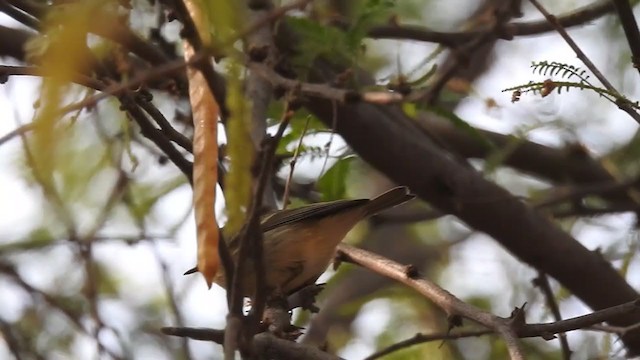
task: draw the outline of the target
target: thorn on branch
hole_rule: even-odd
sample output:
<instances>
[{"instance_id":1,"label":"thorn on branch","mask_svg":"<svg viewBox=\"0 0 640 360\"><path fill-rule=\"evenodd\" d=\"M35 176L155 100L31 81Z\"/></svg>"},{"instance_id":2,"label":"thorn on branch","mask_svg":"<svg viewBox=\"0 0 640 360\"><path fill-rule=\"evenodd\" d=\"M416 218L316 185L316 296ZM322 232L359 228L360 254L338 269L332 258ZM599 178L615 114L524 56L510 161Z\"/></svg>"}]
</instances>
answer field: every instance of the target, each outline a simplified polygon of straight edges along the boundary
<instances>
[{"instance_id":1,"label":"thorn on branch","mask_svg":"<svg viewBox=\"0 0 640 360\"><path fill-rule=\"evenodd\" d=\"M463 318L459 315L450 315L447 317L448 325L449 323L448 331L451 331L453 328L460 327L463 325Z\"/></svg>"},{"instance_id":2,"label":"thorn on branch","mask_svg":"<svg viewBox=\"0 0 640 360\"><path fill-rule=\"evenodd\" d=\"M341 251L337 251L333 261L332 269L335 271L337 271L340 266L344 261L348 261L348 256Z\"/></svg>"},{"instance_id":3,"label":"thorn on branch","mask_svg":"<svg viewBox=\"0 0 640 360\"><path fill-rule=\"evenodd\" d=\"M259 46L255 45L251 45L248 51L248 55L251 61L255 62L260 63L264 62L267 58L269 54L269 46L267 45Z\"/></svg>"},{"instance_id":4,"label":"thorn on branch","mask_svg":"<svg viewBox=\"0 0 640 360\"><path fill-rule=\"evenodd\" d=\"M511 327L515 332L519 329L520 329L526 325L526 313L525 309L527 304L526 301L520 308L516 307L515 308L511 313L509 322Z\"/></svg>"},{"instance_id":5,"label":"thorn on branch","mask_svg":"<svg viewBox=\"0 0 640 360\"><path fill-rule=\"evenodd\" d=\"M415 265L411 264L406 266L404 271L406 276L411 279L416 279L420 277L420 273L418 268Z\"/></svg>"}]
</instances>

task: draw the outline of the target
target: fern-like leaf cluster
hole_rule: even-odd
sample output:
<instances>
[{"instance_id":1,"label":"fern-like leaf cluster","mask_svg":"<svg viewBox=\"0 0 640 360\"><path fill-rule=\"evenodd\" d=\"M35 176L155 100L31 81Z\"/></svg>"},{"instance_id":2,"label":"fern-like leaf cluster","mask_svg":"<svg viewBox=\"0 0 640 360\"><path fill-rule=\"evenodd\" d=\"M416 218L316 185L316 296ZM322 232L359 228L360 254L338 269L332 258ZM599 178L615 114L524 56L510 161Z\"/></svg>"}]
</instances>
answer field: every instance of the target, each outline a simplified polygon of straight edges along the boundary
<instances>
[{"instance_id":1,"label":"fern-like leaf cluster","mask_svg":"<svg viewBox=\"0 0 640 360\"><path fill-rule=\"evenodd\" d=\"M633 102L617 92L608 90L602 87L596 86L591 83L587 71L576 66L563 63L542 61L543 62L532 62L531 67L533 72L545 76L562 78L565 81L556 81L551 79L547 79L541 82L530 81L526 84L510 87L501 91L505 92L509 91L513 92L512 98L512 102L519 101L522 94L531 93L545 97L552 93L555 89L560 95L563 90L568 92L572 89L589 90L594 92L603 97L614 104L627 103L636 109L640 109L638 102Z\"/></svg>"}]
</instances>

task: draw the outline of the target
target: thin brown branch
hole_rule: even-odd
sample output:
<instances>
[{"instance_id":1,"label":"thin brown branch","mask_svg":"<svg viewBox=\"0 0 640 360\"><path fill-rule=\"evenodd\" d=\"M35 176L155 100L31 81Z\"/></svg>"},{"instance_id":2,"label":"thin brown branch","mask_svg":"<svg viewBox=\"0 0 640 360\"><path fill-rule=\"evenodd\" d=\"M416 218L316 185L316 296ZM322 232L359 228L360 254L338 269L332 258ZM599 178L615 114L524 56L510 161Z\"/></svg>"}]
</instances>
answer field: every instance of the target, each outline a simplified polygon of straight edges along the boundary
<instances>
[{"instance_id":1,"label":"thin brown branch","mask_svg":"<svg viewBox=\"0 0 640 360\"><path fill-rule=\"evenodd\" d=\"M167 119L153 103L147 99L145 99L141 96L136 96L136 102L158 125L167 138L175 143L190 153L193 153L193 145L190 139L175 129Z\"/></svg>"},{"instance_id":2,"label":"thin brown branch","mask_svg":"<svg viewBox=\"0 0 640 360\"><path fill-rule=\"evenodd\" d=\"M450 340L494 334L494 331L490 330L467 330L469 331L452 332L432 334L422 334L418 333L411 338L393 344L366 357L364 360L375 360L394 352L405 349L409 347L428 342L443 340Z\"/></svg>"},{"instance_id":3,"label":"thin brown branch","mask_svg":"<svg viewBox=\"0 0 640 360\"><path fill-rule=\"evenodd\" d=\"M14 138L23 136L27 133L33 130L35 126L34 126L33 122L28 124L20 125L20 126L4 135L4 136L0 137L0 146Z\"/></svg>"},{"instance_id":4,"label":"thin brown branch","mask_svg":"<svg viewBox=\"0 0 640 360\"><path fill-rule=\"evenodd\" d=\"M629 190L634 187L638 186L640 183L640 178L632 178L632 179L616 182L615 181L602 183L589 184L566 187L555 188L550 190L551 195L542 200L534 202L534 206L538 208L546 207L569 201L573 201L580 200L588 196L598 195L606 198L606 195L622 190Z\"/></svg>"},{"instance_id":5,"label":"thin brown branch","mask_svg":"<svg viewBox=\"0 0 640 360\"><path fill-rule=\"evenodd\" d=\"M168 264L162 257L154 243L153 249L155 257L160 267L165 292L169 302L169 307L170 309L177 328L184 328L184 322L182 313L178 304L178 300L174 289L174 285L170 274ZM188 343L186 337L182 341L181 345L183 358L188 360L192 358ZM163 333L165 328L163 328Z\"/></svg>"},{"instance_id":6,"label":"thin brown branch","mask_svg":"<svg viewBox=\"0 0 640 360\"><path fill-rule=\"evenodd\" d=\"M540 289L544 296L548 306L552 313L555 321L560 321L562 319L559 307L556 301L552 290L547 277L543 272L539 272L537 277L531 282ZM572 351L570 349L567 338L565 333L562 332L558 334L561 347L562 351L562 355L564 360L570 360Z\"/></svg>"},{"instance_id":7,"label":"thin brown branch","mask_svg":"<svg viewBox=\"0 0 640 360\"><path fill-rule=\"evenodd\" d=\"M224 336L225 330L221 330L206 328L177 327L176 327L163 327L161 330L163 334L167 335L187 338L197 340L207 341L211 341L222 345L224 342Z\"/></svg>"},{"instance_id":8,"label":"thin brown branch","mask_svg":"<svg viewBox=\"0 0 640 360\"><path fill-rule=\"evenodd\" d=\"M497 332L506 341L511 359L525 359L522 351L517 342L515 333L509 320L492 314L464 302L429 280L419 277L415 266L403 266L376 254L341 243L338 248L338 260L350 262L366 268L374 272L397 281L415 290L444 311L453 324L459 323L458 317L469 319Z\"/></svg>"},{"instance_id":9,"label":"thin brown branch","mask_svg":"<svg viewBox=\"0 0 640 360\"><path fill-rule=\"evenodd\" d=\"M368 36L374 38L379 38L403 40L410 40L437 43L451 47L456 47L468 42L482 33L490 30L473 30L461 32L445 32L435 31L422 26L412 25L381 25L371 28L368 32ZM565 28L580 26L597 19L614 10L613 5L610 0L601 0L561 15L557 17L558 22ZM542 34L554 30L554 27L550 25L548 21L511 22L504 25L504 33L498 34L500 39L510 40L512 36L529 36Z\"/></svg>"},{"instance_id":10,"label":"thin brown branch","mask_svg":"<svg viewBox=\"0 0 640 360\"><path fill-rule=\"evenodd\" d=\"M473 57L493 43L500 37L505 36L509 39L514 38L504 31L505 25L513 17L518 14L512 12L520 10L512 7L512 1L502 1L491 5L493 13L492 26L488 31L482 32L454 50L445 63L436 74L430 86L419 91L416 91L407 96L407 100L421 102L431 105L435 104L441 92L449 81L459 74L461 68L467 65L472 61Z\"/></svg>"},{"instance_id":11,"label":"thin brown branch","mask_svg":"<svg viewBox=\"0 0 640 360\"><path fill-rule=\"evenodd\" d=\"M192 183L192 168L193 164L189 161L176 149L172 143L161 130L156 128L147 117L140 107L137 106L132 96L125 95L120 97L120 101L123 108L139 126L143 135L150 140L167 155L167 156L178 168L186 176L190 183Z\"/></svg>"},{"instance_id":12,"label":"thin brown branch","mask_svg":"<svg viewBox=\"0 0 640 360\"><path fill-rule=\"evenodd\" d=\"M283 209L285 209L288 205L289 200L291 183L292 181L296 163L303 143L304 138L306 134L310 120L308 116L305 122L305 125L301 134L296 148L294 152L293 158L291 160L289 164L290 169L287 178L285 185L283 197L282 196Z\"/></svg>"},{"instance_id":13,"label":"thin brown branch","mask_svg":"<svg viewBox=\"0 0 640 360\"><path fill-rule=\"evenodd\" d=\"M604 207L590 207L582 205L582 206L565 209L560 209L552 211L551 214L554 218L558 219L574 217L588 217L608 215L630 212L636 212L640 210L640 206L636 204L614 204Z\"/></svg>"},{"instance_id":14,"label":"thin brown branch","mask_svg":"<svg viewBox=\"0 0 640 360\"><path fill-rule=\"evenodd\" d=\"M521 327L517 332L519 337L531 337L544 336L544 334L554 334L582 329L588 330L589 327L606 322L610 322L613 319L623 316L628 316L640 313L640 300L633 301L596 311L585 315L559 321L547 323L533 324L527 324Z\"/></svg>"},{"instance_id":15,"label":"thin brown branch","mask_svg":"<svg viewBox=\"0 0 640 360\"><path fill-rule=\"evenodd\" d=\"M19 336L20 334L16 332L16 327L6 321L2 318L0 318L0 333L8 349L16 360L24 360L25 358L22 354L23 347L25 347L24 342L24 338ZM37 352L36 349L30 349L29 353L35 358L40 360L45 358Z\"/></svg>"}]
</instances>

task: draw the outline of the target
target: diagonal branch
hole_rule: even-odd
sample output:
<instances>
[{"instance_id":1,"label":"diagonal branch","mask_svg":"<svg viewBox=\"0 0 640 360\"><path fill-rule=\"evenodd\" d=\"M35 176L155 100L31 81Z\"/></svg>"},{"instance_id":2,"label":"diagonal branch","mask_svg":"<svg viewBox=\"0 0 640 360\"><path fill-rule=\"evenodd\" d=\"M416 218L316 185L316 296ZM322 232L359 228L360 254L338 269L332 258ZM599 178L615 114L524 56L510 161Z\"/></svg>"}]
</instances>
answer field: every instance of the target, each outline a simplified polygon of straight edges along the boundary
<instances>
[{"instance_id":1,"label":"diagonal branch","mask_svg":"<svg viewBox=\"0 0 640 360\"><path fill-rule=\"evenodd\" d=\"M393 279L417 291L445 312L453 325L459 324L460 320L455 318L462 317L474 321L500 334L507 344L511 359L525 359L521 349L516 339L517 337L509 319L501 318L462 301L453 295L427 279L419 277L416 268L410 265L404 266L376 254L341 243L338 248L338 260L350 262L362 266L379 274Z\"/></svg>"}]
</instances>

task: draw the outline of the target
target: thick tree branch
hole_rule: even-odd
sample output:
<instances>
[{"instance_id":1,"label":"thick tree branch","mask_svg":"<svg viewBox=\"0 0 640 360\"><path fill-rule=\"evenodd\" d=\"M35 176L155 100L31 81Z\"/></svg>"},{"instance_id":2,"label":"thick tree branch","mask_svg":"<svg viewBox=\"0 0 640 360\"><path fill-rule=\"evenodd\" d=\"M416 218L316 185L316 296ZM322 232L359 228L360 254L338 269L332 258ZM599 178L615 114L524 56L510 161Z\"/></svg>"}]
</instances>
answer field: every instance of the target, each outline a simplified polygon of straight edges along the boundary
<instances>
[{"instance_id":1,"label":"thick tree branch","mask_svg":"<svg viewBox=\"0 0 640 360\"><path fill-rule=\"evenodd\" d=\"M403 40L410 40L437 43L447 46L455 47L465 43L482 33L490 30L476 30L460 32L445 32L435 31L425 27L416 25L382 25L374 27L368 31L368 36L375 38L379 38ZM614 7L610 0L601 0L588 5L565 14L558 15L557 20L564 28L579 26L599 18L603 15L613 11ZM555 30L546 20L540 21L518 22L513 22L509 23L504 26L504 32L499 38L509 40L515 36L526 36L537 35Z\"/></svg>"}]
</instances>

